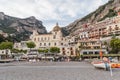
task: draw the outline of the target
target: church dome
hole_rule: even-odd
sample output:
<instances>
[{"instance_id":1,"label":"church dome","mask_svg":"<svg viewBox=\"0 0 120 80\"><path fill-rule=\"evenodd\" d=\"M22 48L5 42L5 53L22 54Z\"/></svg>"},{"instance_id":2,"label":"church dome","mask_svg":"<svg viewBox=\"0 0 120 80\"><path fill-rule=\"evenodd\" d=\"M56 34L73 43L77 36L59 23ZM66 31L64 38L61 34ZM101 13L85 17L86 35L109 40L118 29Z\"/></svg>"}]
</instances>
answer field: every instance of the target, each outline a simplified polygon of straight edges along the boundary
<instances>
[{"instance_id":1,"label":"church dome","mask_svg":"<svg viewBox=\"0 0 120 80\"><path fill-rule=\"evenodd\" d=\"M61 30L61 29L58 24L57 22L56 25L53 29L53 31L57 31Z\"/></svg>"}]
</instances>

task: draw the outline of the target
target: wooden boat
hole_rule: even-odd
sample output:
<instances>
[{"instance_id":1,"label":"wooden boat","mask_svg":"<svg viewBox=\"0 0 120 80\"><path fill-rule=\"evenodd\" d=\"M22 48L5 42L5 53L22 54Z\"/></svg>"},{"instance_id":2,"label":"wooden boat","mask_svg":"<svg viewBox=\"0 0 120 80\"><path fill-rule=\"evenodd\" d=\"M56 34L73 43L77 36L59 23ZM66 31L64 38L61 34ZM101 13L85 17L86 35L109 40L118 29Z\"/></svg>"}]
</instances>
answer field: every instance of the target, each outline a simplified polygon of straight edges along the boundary
<instances>
[{"instance_id":1,"label":"wooden boat","mask_svg":"<svg viewBox=\"0 0 120 80\"><path fill-rule=\"evenodd\" d=\"M101 62L92 62L92 63L95 68L99 68L106 69L106 65L108 66L110 65L106 63L106 64L104 62L100 61Z\"/></svg>"},{"instance_id":2,"label":"wooden boat","mask_svg":"<svg viewBox=\"0 0 120 80\"><path fill-rule=\"evenodd\" d=\"M92 62L93 66L96 68L109 69L110 67L113 68L120 68L120 63L109 63L101 61L97 62Z\"/></svg>"}]
</instances>

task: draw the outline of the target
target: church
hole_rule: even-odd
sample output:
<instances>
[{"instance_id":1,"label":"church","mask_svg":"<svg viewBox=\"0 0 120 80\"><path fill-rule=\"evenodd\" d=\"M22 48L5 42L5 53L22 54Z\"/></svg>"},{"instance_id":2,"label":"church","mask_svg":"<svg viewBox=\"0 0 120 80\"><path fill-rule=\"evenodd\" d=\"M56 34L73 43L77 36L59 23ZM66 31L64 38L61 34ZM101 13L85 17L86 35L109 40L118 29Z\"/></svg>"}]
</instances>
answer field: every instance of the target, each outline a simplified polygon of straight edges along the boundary
<instances>
[{"instance_id":1,"label":"church","mask_svg":"<svg viewBox=\"0 0 120 80\"><path fill-rule=\"evenodd\" d=\"M60 48L60 54L68 56L75 56L76 55L75 52L76 54L75 50L75 46L72 46L74 45L70 43L75 42L75 38L74 37L66 36L68 37L63 37L63 35L61 29L58 24L57 22L56 25L50 33L44 34L40 34L36 31L38 30L33 30L33 34L30 36L30 40L34 42L36 45L36 49L49 49L51 47L56 47Z\"/></svg>"}]
</instances>

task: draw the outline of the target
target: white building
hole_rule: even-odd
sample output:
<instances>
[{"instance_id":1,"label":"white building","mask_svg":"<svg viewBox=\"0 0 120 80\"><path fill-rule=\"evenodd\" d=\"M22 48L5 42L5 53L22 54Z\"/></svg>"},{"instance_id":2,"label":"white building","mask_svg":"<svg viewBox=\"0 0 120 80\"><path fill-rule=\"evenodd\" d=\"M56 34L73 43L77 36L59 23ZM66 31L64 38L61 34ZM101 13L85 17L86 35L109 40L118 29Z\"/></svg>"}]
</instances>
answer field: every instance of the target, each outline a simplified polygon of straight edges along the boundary
<instances>
[{"instance_id":1,"label":"white building","mask_svg":"<svg viewBox=\"0 0 120 80\"><path fill-rule=\"evenodd\" d=\"M7 58L12 56L11 52L8 48L7 50L0 50L0 59L6 59L6 56Z\"/></svg>"},{"instance_id":2,"label":"white building","mask_svg":"<svg viewBox=\"0 0 120 80\"><path fill-rule=\"evenodd\" d=\"M24 50L29 50L29 48L28 48L26 43L30 41L22 41L20 42L14 43L14 47L15 49Z\"/></svg>"}]
</instances>

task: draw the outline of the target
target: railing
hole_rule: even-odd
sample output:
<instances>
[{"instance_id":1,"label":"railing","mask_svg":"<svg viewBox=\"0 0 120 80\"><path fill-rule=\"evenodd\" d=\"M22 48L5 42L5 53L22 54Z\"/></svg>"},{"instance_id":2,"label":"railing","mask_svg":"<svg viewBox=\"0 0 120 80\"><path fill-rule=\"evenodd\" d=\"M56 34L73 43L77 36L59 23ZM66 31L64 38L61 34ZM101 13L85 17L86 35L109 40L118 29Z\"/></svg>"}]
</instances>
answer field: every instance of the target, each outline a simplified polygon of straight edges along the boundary
<instances>
[{"instance_id":1,"label":"railing","mask_svg":"<svg viewBox=\"0 0 120 80\"><path fill-rule=\"evenodd\" d=\"M99 57L101 55L97 54L83 54L83 57ZM120 54L103 54L104 57L120 57Z\"/></svg>"}]
</instances>

